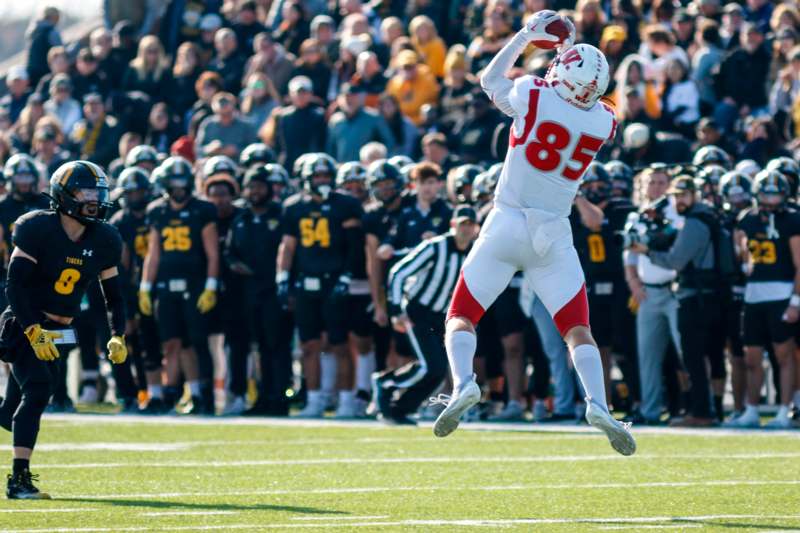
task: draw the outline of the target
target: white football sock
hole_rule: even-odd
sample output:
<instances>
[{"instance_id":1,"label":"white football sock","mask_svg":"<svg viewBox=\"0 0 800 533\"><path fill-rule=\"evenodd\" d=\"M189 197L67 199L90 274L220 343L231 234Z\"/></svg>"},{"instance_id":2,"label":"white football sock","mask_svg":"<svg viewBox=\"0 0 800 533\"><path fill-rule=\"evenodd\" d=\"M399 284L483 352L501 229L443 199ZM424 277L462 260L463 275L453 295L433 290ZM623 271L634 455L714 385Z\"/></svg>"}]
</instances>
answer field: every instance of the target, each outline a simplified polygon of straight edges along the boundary
<instances>
[{"instance_id":1,"label":"white football sock","mask_svg":"<svg viewBox=\"0 0 800 533\"><path fill-rule=\"evenodd\" d=\"M477 343L475 334L465 331L446 332L445 339L445 345L450 366L453 378L453 386L454 390L458 389L462 383L469 381L473 375L473 359L475 352Z\"/></svg>"},{"instance_id":2,"label":"white football sock","mask_svg":"<svg viewBox=\"0 0 800 533\"><path fill-rule=\"evenodd\" d=\"M322 352L320 355L320 367L321 377L320 375L321 390L326 396L333 397L335 390L337 367L336 355L328 352Z\"/></svg>"},{"instance_id":3,"label":"white football sock","mask_svg":"<svg viewBox=\"0 0 800 533\"><path fill-rule=\"evenodd\" d=\"M147 385L147 389L149 398L154 399L163 399L162 385Z\"/></svg>"},{"instance_id":4,"label":"white football sock","mask_svg":"<svg viewBox=\"0 0 800 533\"><path fill-rule=\"evenodd\" d=\"M371 376L376 367L375 355L372 351L367 353L358 355L356 370L356 390L371 391Z\"/></svg>"},{"instance_id":5,"label":"white football sock","mask_svg":"<svg viewBox=\"0 0 800 533\"><path fill-rule=\"evenodd\" d=\"M321 391L317 390L308 390L307 393L307 405L321 405L322 402Z\"/></svg>"},{"instance_id":6,"label":"white football sock","mask_svg":"<svg viewBox=\"0 0 800 533\"><path fill-rule=\"evenodd\" d=\"M794 392L793 399L793 403L796 408L800 408L800 389L799 389Z\"/></svg>"},{"instance_id":7,"label":"white football sock","mask_svg":"<svg viewBox=\"0 0 800 533\"><path fill-rule=\"evenodd\" d=\"M355 393L350 390L340 390L338 393L338 398L339 406L348 406L352 405L355 400Z\"/></svg>"},{"instance_id":8,"label":"white football sock","mask_svg":"<svg viewBox=\"0 0 800 533\"><path fill-rule=\"evenodd\" d=\"M789 415L789 407L786 405L781 405L775 417L777 419L788 419Z\"/></svg>"},{"instance_id":9,"label":"white football sock","mask_svg":"<svg viewBox=\"0 0 800 533\"><path fill-rule=\"evenodd\" d=\"M594 400L603 407L607 409L607 405L603 370L600 353L596 346L589 344L576 346L572 352L573 364L583 386L586 396Z\"/></svg>"}]
</instances>

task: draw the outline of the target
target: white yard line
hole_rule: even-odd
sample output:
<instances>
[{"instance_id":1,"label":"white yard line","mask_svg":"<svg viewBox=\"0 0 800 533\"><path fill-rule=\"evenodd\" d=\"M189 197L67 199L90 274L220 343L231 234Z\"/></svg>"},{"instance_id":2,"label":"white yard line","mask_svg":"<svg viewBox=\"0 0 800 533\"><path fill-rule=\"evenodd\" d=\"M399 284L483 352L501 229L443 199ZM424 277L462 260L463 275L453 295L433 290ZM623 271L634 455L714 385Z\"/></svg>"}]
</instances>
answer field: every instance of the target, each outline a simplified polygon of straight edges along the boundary
<instances>
[{"instance_id":1,"label":"white yard line","mask_svg":"<svg viewBox=\"0 0 800 533\"><path fill-rule=\"evenodd\" d=\"M335 520L356 520L379 519L385 519L390 517L388 515L366 516L344 516L328 515L326 516L319 516L297 517L293 517L292 520L303 521L312 521Z\"/></svg>"},{"instance_id":2,"label":"white yard line","mask_svg":"<svg viewBox=\"0 0 800 533\"><path fill-rule=\"evenodd\" d=\"M0 514L7 513L78 513L102 511L98 508L48 508L19 509L0 509Z\"/></svg>"},{"instance_id":3,"label":"white yard line","mask_svg":"<svg viewBox=\"0 0 800 533\"><path fill-rule=\"evenodd\" d=\"M659 455L638 454L630 457L609 454L601 455L560 455L538 456L474 456L440 457L401 457L367 458L355 457L337 458L269 460L199 461L170 461L111 463L94 462L90 463L38 464L36 469L90 469L139 468L222 468L264 466L298 466L345 464L391 464L490 463L551 463L574 462L614 461L699 460L763 460L800 458L800 451L779 453L727 454L681 454Z\"/></svg>"},{"instance_id":4,"label":"white yard line","mask_svg":"<svg viewBox=\"0 0 800 533\"><path fill-rule=\"evenodd\" d=\"M146 512L140 513L140 516L151 517L174 516L198 516L221 515L233 515L239 513L236 511L162 511L160 512Z\"/></svg>"},{"instance_id":5,"label":"white yard line","mask_svg":"<svg viewBox=\"0 0 800 533\"><path fill-rule=\"evenodd\" d=\"M451 491L462 492L493 492L514 491L612 489L661 488L731 486L793 486L800 485L800 480L710 480L707 481L618 483L554 484L537 484L486 486L424 486L350 487L307 489L280 489L224 492L184 492L116 494L63 495L75 499L90 499L94 500L190 498L238 496L263 496L278 495L347 494L409 492L447 492Z\"/></svg>"},{"instance_id":6,"label":"white yard line","mask_svg":"<svg viewBox=\"0 0 800 533\"><path fill-rule=\"evenodd\" d=\"M410 432L414 430L406 427L387 427L377 423L373 420L359 420L343 421L330 419L308 420L292 418L204 417L158 416L79 414L46 414L44 419L72 423L78 425L101 423L105 425L111 424L132 425L142 424L161 425L168 421L169 425L210 426L230 425L239 426L317 428L355 428L370 429L380 432ZM561 423L541 423L524 422L520 423L465 423L458 427L462 431L504 431L530 433L582 433L598 435L597 430L584 424L580 425L571 422ZM772 437L779 436L786 436L800 439L800 430L784 430L748 429L739 430L716 428L685 429L679 428L634 426L634 434L641 434L695 436L716 436L727 435ZM432 422L422 422L419 427L425 429L432 427Z\"/></svg>"},{"instance_id":7,"label":"white yard line","mask_svg":"<svg viewBox=\"0 0 800 533\"><path fill-rule=\"evenodd\" d=\"M636 525L610 526L601 526L597 529L606 530L628 530L633 529L637 530L644 529L676 529L699 528L704 526L697 524L664 525L642 525L638 524Z\"/></svg>"},{"instance_id":8,"label":"white yard line","mask_svg":"<svg viewBox=\"0 0 800 533\"><path fill-rule=\"evenodd\" d=\"M283 529L386 527L421 526L452 527L490 527L524 525L569 524L641 524L652 524L682 522L689 524L680 524L685 527L695 521L714 520L756 519L777 520L800 519L800 515L717 514L719 515L674 516L621 517L587 518L497 519L472 519L454 520L436 519L420 520L414 519L390 521L364 522L324 522L309 524L288 523L276 524L235 524L200 526L118 527L110 528L46 528L3 530L0 533L89 533L155 531L190 531L235 530L241 529L255 531L264 530Z\"/></svg>"}]
</instances>

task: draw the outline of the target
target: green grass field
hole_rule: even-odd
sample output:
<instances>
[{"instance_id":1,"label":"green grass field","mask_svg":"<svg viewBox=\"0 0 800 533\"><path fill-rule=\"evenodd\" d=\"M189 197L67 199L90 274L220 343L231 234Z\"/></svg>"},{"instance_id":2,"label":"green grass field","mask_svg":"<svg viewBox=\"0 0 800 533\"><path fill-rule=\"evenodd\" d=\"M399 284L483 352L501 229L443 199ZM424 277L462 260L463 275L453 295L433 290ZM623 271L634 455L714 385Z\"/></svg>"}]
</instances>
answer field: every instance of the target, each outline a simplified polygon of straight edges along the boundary
<instances>
[{"instance_id":1,"label":"green grass field","mask_svg":"<svg viewBox=\"0 0 800 533\"><path fill-rule=\"evenodd\" d=\"M53 496L51 501L6 501L0 507L0 531L118 532L131 531L286 531L290 530L385 531L593 531L616 530L777 531L800 530L800 431L752 433L692 432L646 429L636 432L640 451L630 459L614 454L604 438L584 428L565 426L540 430L534 425L465 427L446 439L436 439L429 429L386 428L376 424L306 424L292 421L151 419L70 415L45 418L32 470L41 476L39 487ZM3 432L1 443L9 450L10 436Z\"/></svg>"}]
</instances>

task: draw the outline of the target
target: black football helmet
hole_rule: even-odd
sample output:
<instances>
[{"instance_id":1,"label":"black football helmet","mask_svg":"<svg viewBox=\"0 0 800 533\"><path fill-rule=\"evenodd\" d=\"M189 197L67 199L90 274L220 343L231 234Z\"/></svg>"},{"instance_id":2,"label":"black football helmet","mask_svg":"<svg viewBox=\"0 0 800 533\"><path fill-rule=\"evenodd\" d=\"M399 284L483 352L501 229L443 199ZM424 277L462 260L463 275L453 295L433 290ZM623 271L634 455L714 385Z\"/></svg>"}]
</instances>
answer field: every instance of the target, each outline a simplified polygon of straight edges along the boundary
<instances>
[{"instance_id":1,"label":"black football helmet","mask_svg":"<svg viewBox=\"0 0 800 533\"><path fill-rule=\"evenodd\" d=\"M388 158L388 162L396 167L396 168L401 169L406 166L411 165L415 163L411 157L404 155L396 155Z\"/></svg>"},{"instance_id":2,"label":"black football helmet","mask_svg":"<svg viewBox=\"0 0 800 533\"><path fill-rule=\"evenodd\" d=\"M298 180L301 178L303 167L306 161L315 154L313 153L304 153L297 158L294 162L292 168L292 177Z\"/></svg>"},{"instance_id":3,"label":"black football helmet","mask_svg":"<svg viewBox=\"0 0 800 533\"><path fill-rule=\"evenodd\" d=\"M305 192L320 196L323 200L327 199L330 194L333 190L335 183L335 178L337 171L335 159L324 153L314 153L304 161L301 173L301 178ZM319 176L329 176L329 183L324 183L318 182Z\"/></svg>"},{"instance_id":4,"label":"black football helmet","mask_svg":"<svg viewBox=\"0 0 800 533\"><path fill-rule=\"evenodd\" d=\"M479 204L483 204L489 201L494 192L499 180L503 167L503 163L496 163L486 171L478 175L473 183L472 195L473 203Z\"/></svg>"},{"instance_id":5,"label":"black football helmet","mask_svg":"<svg viewBox=\"0 0 800 533\"><path fill-rule=\"evenodd\" d=\"M177 202L181 202L188 198L194 188L194 175L192 167L188 160L180 156L170 156L160 165L154 170L154 174L158 187Z\"/></svg>"},{"instance_id":6,"label":"black football helmet","mask_svg":"<svg viewBox=\"0 0 800 533\"><path fill-rule=\"evenodd\" d=\"M405 187L405 181L402 176L400 170L386 159L379 159L370 164L367 170L367 185L370 192L375 200L385 205L393 202L402 192ZM388 186L380 186L384 182L391 182Z\"/></svg>"},{"instance_id":7,"label":"black football helmet","mask_svg":"<svg viewBox=\"0 0 800 533\"><path fill-rule=\"evenodd\" d=\"M474 180L485 170L481 167L473 164L465 164L454 168L448 173L447 184L448 195L458 204L466 204L472 202L472 191Z\"/></svg>"},{"instance_id":8,"label":"black football helmet","mask_svg":"<svg viewBox=\"0 0 800 533\"><path fill-rule=\"evenodd\" d=\"M55 171L50 180L50 189L51 207L57 211L73 218L84 224L91 224L104 221L110 208L108 179L104 171L97 165L89 161L79 160L63 164Z\"/></svg>"},{"instance_id":9,"label":"black football helmet","mask_svg":"<svg viewBox=\"0 0 800 533\"><path fill-rule=\"evenodd\" d=\"M762 170L755 177L753 190L760 210L768 213L781 210L785 205L790 193L789 183L786 179L780 172L772 170Z\"/></svg>"},{"instance_id":10,"label":"black football helmet","mask_svg":"<svg viewBox=\"0 0 800 533\"><path fill-rule=\"evenodd\" d=\"M725 173L720 180L720 189L722 197L729 207L740 210L748 206L752 201L752 180L744 173L735 170Z\"/></svg>"},{"instance_id":11,"label":"black football helmet","mask_svg":"<svg viewBox=\"0 0 800 533\"><path fill-rule=\"evenodd\" d=\"M9 188L10 192L23 198L23 200L28 201L34 197L38 193L40 173L33 159L28 155L23 153L19 153L11 156L4 165L3 172L3 176Z\"/></svg>"},{"instance_id":12,"label":"black football helmet","mask_svg":"<svg viewBox=\"0 0 800 533\"><path fill-rule=\"evenodd\" d=\"M236 177L238 170L235 162L227 156L222 155L218 155L209 158L204 162L202 170L203 177L206 179L217 174L227 174L234 178Z\"/></svg>"},{"instance_id":13,"label":"black football helmet","mask_svg":"<svg viewBox=\"0 0 800 533\"><path fill-rule=\"evenodd\" d=\"M367 177L367 170L362 164L356 161L344 162L339 168L336 175L336 187L342 187L346 184L352 182L366 183Z\"/></svg>"},{"instance_id":14,"label":"black football helmet","mask_svg":"<svg viewBox=\"0 0 800 533\"><path fill-rule=\"evenodd\" d=\"M608 199L611 194L611 177L602 164L593 160L587 168L583 175L580 186L584 197L592 203L596 204Z\"/></svg>"},{"instance_id":15,"label":"black football helmet","mask_svg":"<svg viewBox=\"0 0 800 533\"><path fill-rule=\"evenodd\" d=\"M732 162L730 157L725 151L718 147L713 145L708 145L702 147L696 151L692 160L692 164L697 167L703 167L710 164L720 165L727 170L732 167Z\"/></svg>"},{"instance_id":16,"label":"black football helmet","mask_svg":"<svg viewBox=\"0 0 800 533\"><path fill-rule=\"evenodd\" d=\"M137 145L129 151L125 159L125 167L139 166L143 164L150 170L154 169L159 164L157 151L151 145Z\"/></svg>"},{"instance_id":17,"label":"black football helmet","mask_svg":"<svg viewBox=\"0 0 800 533\"><path fill-rule=\"evenodd\" d=\"M241 153L239 159L239 166L246 170L255 165L262 165L274 162L276 160L275 153L270 147L263 143L254 143L245 147Z\"/></svg>"},{"instance_id":18,"label":"black football helmet","mask_svg":"<svg viewBox=\"0 0 800 533\"><path fill-rule=\"evenodd\" d=\"M150 201L151 185L149 177L145 170L137 166L133 166L123 170L117 181L113 196L118 199L122 207L128 208L134 211L140 211L144 209Z\"/></svg>"},{"instance_id":19,"label":"black football helmet","mask_svg":"<svg viewBox=\"0 0 800 533\"><path fill-rule=\"evenodd\" d=\"M609 175L611 180L612 196L626 198L630 198L633 192L633 184L634 172L632 168L624 162L617 160L608 161L604 166L605 170Z\"/></svg>"},{"instance_id":20,"label":"black football helmet","mask_svg":"<svg viewBox=\"0 0 800 533\"><path fill-rule=\"evenodd\" d=\"M770 160L765 168L767 170L774 170L780 172L786 179L789 185L790 195L790 199L796 198L800 181L800 166L791 158L784 156Z\"/></svg>"},{"instance_id":21,"label":"black football helmet","mask_svg":"<svg viewBox=\"0 0 800 533\"><path fill-rule=\"evenodd\" d=\"M722 166L714 164L708 164L702 168L696 173L695 180L697 187L701 192L701 197L708 202L717 207L721 206L722 200L720 193L720 184L722 176L726 174L726 170Z\"/></svg>"}]
</instances>

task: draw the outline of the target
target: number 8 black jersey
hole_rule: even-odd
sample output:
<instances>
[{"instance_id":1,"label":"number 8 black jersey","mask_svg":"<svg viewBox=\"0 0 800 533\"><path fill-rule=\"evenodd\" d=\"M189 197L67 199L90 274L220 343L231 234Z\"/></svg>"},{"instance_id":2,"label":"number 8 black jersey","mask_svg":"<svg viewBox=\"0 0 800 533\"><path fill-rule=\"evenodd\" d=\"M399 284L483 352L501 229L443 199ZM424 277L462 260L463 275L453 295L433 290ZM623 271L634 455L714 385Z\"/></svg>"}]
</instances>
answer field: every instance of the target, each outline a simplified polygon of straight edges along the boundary
<instances>
[{"instance_id":1,"label":"number 8 black jersey","mask_svg":"<svg viewBox=\"0 0 800 533\"><path fill-rule=\"evenodd\" d=\"M147 218L149 226L157 231L160 237L160 257L157 276L157 281L166 281L179 278L186 279L205 278L207 261L202 240L202 230L210 223L216 221L216 209L211 203L192 197L182 209L176 211L170 205L168 199L164 198L155 201L148 207Z\"/></svg>"},{"instance_id":2,"label":"number 8 black jersey","mask_svg":"<svg viewBox=\"0 0 800 533\"><path fill-rule=\"evenodd\" d=\"M77 242L71 240L64 231L59 214L52 210L40 210L25 214L16 221L12 237L14 246L36 259L36 284L29 288L32 298L32 309L66 317L74 317L79 313L81 301L88 285L98 277L102 271L118 266L121 258L122 244L119 232L112 226L106 223L98 223L87 226L85 232Z\"/></svg>"},{"instance_id":3,"label":"number 8 black jersey","mask_svg":"<svg viewBox=\"0 0 800 533\"><path fill-rule=\"evenodd\" d=\"M342 223L353 218L360 221L364 211L356 198L332 192L327 200L319 204L301 193L288 199L285 205L284 234L297 238L297 247L295 255L294 266L297 272L305 276L321 276L326 274L335 275L346 270L347 244Z\"/></svg>"},{"instance_id":4,"label":"number 8 black jersey","mask_svg":"<svg viewBox=\"0 0 800 533\"><path fill-rule=\"evenodd\" d=\"M792 236L800 235L800 213L786 210L774 214L774 219L771 224L769 215L759 213L756 209L748 209L740 215L737 227L746 234L748 247L753 268L748 278L748 282L769 282L774 281L793 282L795 271L789 241Z\"/></svg>"}]
</instances>

